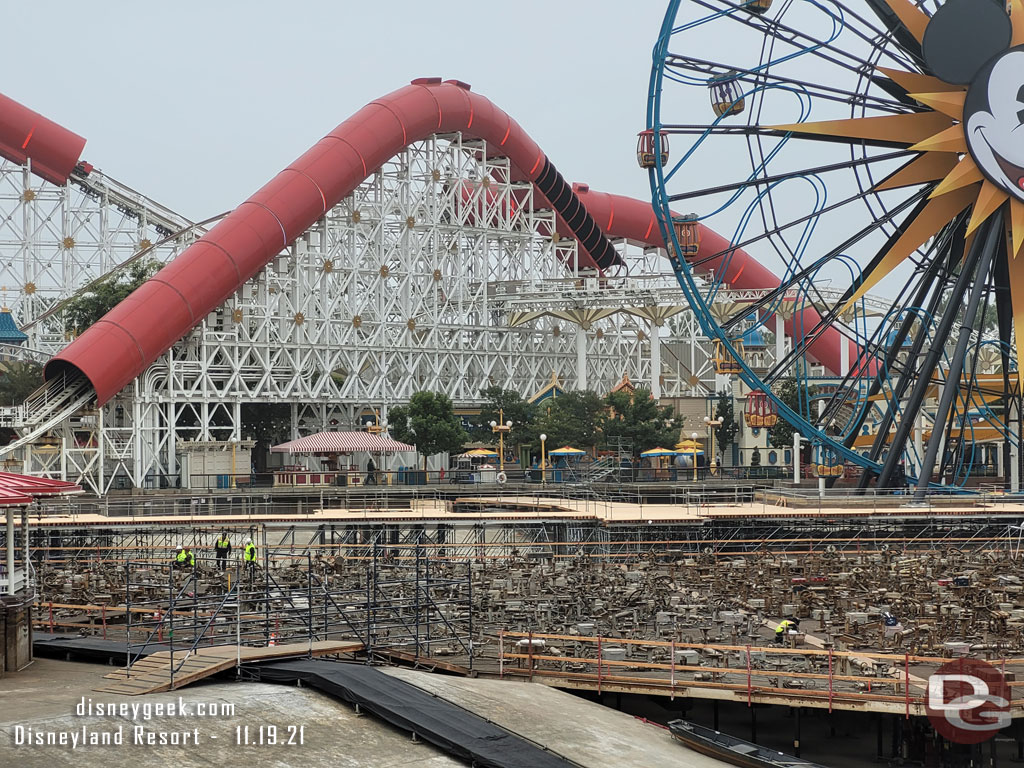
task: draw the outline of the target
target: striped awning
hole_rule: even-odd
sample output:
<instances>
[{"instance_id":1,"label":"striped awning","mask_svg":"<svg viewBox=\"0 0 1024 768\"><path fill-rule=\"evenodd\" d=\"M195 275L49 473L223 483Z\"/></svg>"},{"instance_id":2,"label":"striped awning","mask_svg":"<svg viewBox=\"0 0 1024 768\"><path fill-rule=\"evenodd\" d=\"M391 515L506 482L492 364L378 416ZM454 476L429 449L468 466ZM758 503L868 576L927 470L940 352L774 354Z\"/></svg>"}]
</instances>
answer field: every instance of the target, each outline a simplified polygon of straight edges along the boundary
<instances>
[{"instance_id":1,"label":"striped awning","mask_svg":"<svg viewBox=\"0 0 1024 768\"><path fill-rule=\"evenodd\" d=\"M17 506L24 506L30 503L37 497L68 495L82 493L81 487L69 482L0 471L0 507Z\"/></svg>"},{"instance_id":2,"label":"striped awning","mask_svg":"<svg viewBox=\"0 0 1024 768\"><path fill-rule=\"evenodd\" d=\"M415 451L416 447L394 440L386 435L360 431L352 432L340 432L333 431L314 434L271 447L271 452L292 454L373 453L389 454Z\"/></svg>"}]
</instances>

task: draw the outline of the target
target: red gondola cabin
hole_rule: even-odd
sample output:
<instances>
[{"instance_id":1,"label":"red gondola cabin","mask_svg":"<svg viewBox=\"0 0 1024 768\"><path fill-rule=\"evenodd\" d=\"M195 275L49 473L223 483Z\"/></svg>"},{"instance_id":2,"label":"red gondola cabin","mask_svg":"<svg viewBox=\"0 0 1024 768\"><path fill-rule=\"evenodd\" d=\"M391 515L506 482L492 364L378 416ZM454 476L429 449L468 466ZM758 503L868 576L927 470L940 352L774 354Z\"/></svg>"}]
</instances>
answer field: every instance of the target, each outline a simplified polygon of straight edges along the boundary
<instances>
[{"instance_id":1,"label":"red gondola cabin","mask_svg":"<svg viewBox=\"0 0 1024 768\"><path fill-rule=\"evenodd\" d=\"M760 429L774 427L778 421L777 409L775 404L764 391L758 389L750 392L746 398L745 421L748 427Z\"/></svg>"},{"instance_id":2,"label":"red gondola cabin","mask_svg":"<svg viewBox=\"0 0 1024 768\"><path fill-rule=\"evenodd\" d=\"M655 167L655 139L653 129L648 129L638 133L637 154L638 165L645 170ZM660 134L660 165L663 167L667 165L669 158L669 143L667 133L663 131Z\"/></svg>"}]
</instances>

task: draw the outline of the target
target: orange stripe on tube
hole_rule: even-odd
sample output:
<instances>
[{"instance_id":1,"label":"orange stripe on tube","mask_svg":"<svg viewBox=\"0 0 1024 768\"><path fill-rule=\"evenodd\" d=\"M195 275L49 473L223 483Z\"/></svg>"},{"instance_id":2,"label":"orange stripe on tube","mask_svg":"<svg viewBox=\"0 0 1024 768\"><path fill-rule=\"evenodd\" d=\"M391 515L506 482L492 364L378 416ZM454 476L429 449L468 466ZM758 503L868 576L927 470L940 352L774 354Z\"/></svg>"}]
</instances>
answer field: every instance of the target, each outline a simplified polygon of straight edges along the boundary
<instances>
[{"instance_id":1,"label":"orange stripe on tube","mask_svg":"<svg viewBox=\"0 0 1024 768\"><path fill-rule=\"evenodd\" d=\"M653 228L654 220L654 216L650 219L648 227L644 235L643 239L645 242L649 242L649 238Z\"/></svg>"},{"instance_id":2,"label":"orange stripe on tube","mask_svg":"<svg viewBox=\"0 0 1024 768\"><path fill-rule=\"evenodd\" d=\"M510 119L508 126L504 135L499 145L503 147L509 137L511 130L511 121Z\"/></svg>"},{"instance_id":3,"label":"orange stripe on tube","mask_svg":"<svg viewBox=\"0 0 1024 768\"><path fill-rule=\"evenodd\" d=\"M535 171L540 164L543 157L543 152L539 152L534 164L529 170L528 175L532 176Z\"/></svg>"},{"instance_id":4,"label":"orange stripe on tube","mask_svg":"<svg viewBox=\"0 0 1024 768\"><path fill-rule=\"evenodd\" d=\"M741 275L746 267L746 263L742 263L736 273L733 277L730 283L733 282L738 281Z\"/></svg>"},{"instance_id":5,"label":"orange stripe on tube","mask_svg":"<svg viewBox=\"0 0 1024 768\"><path fill-rule=\"evenodd\" d=\"M24 141L21 146L22 150L26 149L35 131L35 125L30 130Z\"/></svg>"}]
</instances>

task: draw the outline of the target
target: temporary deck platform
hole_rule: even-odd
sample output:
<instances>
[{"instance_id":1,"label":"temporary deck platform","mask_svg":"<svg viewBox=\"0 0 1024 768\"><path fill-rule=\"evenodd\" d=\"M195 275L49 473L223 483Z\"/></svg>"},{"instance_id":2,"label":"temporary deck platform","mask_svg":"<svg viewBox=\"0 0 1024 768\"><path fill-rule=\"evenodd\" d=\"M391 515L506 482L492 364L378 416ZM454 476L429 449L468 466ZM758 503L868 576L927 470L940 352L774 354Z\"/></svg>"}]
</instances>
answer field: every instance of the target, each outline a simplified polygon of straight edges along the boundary
<instances>
[{"instance_id":1,"label":"temporary deck platform","mask_svg":"<svg viewBox=\"0 0 1024 768\"><path fill-rule=\"evenodd\" d=\"M358 652L364 647L359 642L315 641L311 643L298 643L264 647L248 647L224 646L201 648L194 652L180 651L162 651L154 653L133 663L131 669L120 669L104 676L112 682L94 689L98 692L132 695L148 694L177 689L231 668L238 664L255 663L298 657L315 657Z\"/></svg>"}]
</instances>

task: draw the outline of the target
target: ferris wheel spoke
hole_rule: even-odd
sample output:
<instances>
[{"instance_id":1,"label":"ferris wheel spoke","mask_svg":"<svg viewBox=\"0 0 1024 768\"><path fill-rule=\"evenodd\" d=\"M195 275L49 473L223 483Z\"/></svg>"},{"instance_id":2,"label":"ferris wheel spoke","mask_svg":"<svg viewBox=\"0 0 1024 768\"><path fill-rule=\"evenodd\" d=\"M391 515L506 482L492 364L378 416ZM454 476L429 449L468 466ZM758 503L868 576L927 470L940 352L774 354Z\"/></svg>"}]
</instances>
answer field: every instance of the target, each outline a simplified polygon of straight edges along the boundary
<instances>
[{"instance_id":1,"label":"ferris wheel spoke","mask_svg":"<svg viewBox=\"0 0 1024 768\"><path fill-rule=\"evenodd\" d=\"M761 176L730 184L707 188L695 191L679 193L667 196L668 202L676 202L689 199L741 190L748 188L775 184L780 181L799 177L810 174L819 175L835 171L846 170L861 165L877 162L886 162L909 156L914 154L904 150L871 157L861 158L847 161L768 176Z\"/></svg>"},{"instance_id":2,"label":"ferris wheel spoke","mask_svg":"<svg viewBox=\"0 0 1024 768\"><path fill-rule=\"evenodd\" d=\"M827 40L816 37L798 28L787 25L777 17L769 19L762 16L731 13L721 17L741 24L793 46L797 51L802 51L849 71L858 72L868 65L864 59L835 44L834 39ZM871 38L864 38L868 46L902 65L906 61L892 56L886 49L884 45ZM711 0L692 0L696 4L716 13L719 9ZM733 5L729 3L719 3L723 5Z\"/></svg>"},{"instance_id":3,"label":"ferris wheel spoke","mask_svg":"<svg viewBox=\"0 0 1024 768\"><path fill-rule=\"evenodd\" d=\"M833 250L826 258L834 258L883 224L888 223L911 204L924 198L929 192L925 189L917 192L881 218L873 220L838 248ZM738 243L733 243L726 249L700 259L689 261L690 266L695 268L720 258L738 249L745 249L776 234L777 230L772 230L752 237ZM788 229L805 223L815 217L827 212L832 212L842 207L859 201L859 196L855 194L817 212L793 220L779 227L778 230ZM813 265L800 273L802 280L811 277L820 267ZM823 260L819 259L813 264L818 265Z\"/></svg>"},{"instance_id":4,"label":"ferris wheel spoke","mask_svg":"<svg viewBox=\"0 0 1024 768\"><path fill-rule=\"evenodd\" d=\"M817 97L838 103L868 107L883 112L900 113L908 111L908 105L920 110L916 102L902 100L898 98L889 99L873 94L867 94L817 82L788 77L769 70L757 71L725 65L696 57L668 53L665 60L666 67L681 74L693 72L693 79L705 83L709 80L729 78L728 82L746 83L753 90L772 86L784 86L803 93L810 97Z\"/></svg>"}]
</instances>

